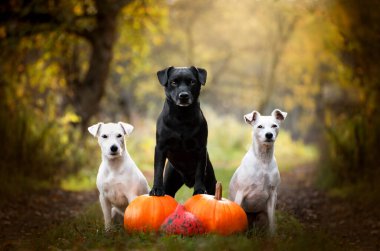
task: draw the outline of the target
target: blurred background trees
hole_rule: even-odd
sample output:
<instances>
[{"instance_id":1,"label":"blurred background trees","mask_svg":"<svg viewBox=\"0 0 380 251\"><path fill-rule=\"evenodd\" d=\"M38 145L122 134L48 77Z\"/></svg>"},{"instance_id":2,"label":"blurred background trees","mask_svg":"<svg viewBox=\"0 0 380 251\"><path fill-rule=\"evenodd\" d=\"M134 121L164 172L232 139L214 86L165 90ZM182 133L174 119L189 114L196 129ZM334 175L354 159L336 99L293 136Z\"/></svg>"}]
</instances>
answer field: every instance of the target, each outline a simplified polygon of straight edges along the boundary
<instances>
[{"instance_id":1,"label":"blurred background trees","mask_svg":"<svg viewBox=\"0 0 380 251\"><path fill-rule=\"evenodd\" d=\"M264 114L278 107L288 112L284 135L286 144L277 150L292 149L285 154L282 161L297 165L290 160L303 159L308 153L306 144L318 145L321 162L321 183L327 186L341 186L365 182L372 185L379 176L379 160L376 155L380 140L378 106L380 86L379 61L380 51L379 4L370 0L358 3L352 0L345 1L287 0L229 1L225 0L167 1L101 0L39 1L12 0L0 4L0 132L7 144L1 144L0 173L7 179L14 179L11 183L24 183L28 186L59 182L68 175L88 170L93 173L98 160L92 157L98 154L95 142L86 137L86 127L93 122L125 120L137 126L129 147L138 165L147 170L151 169L154 145L154 122L161 109L164 94L156 79L156 71L168 66L196 65L207 69L209 77L201 97L210 128L211 159L221 167L236 168L250 140L249 128L244 126L242 115L255 109Z\"/></svg>"},{"instance_id":2,"label":"blurred background trees","mask_svg":"<svg viewBox=\"0 0 380 251\"><path fill-rule=\"evenodd\" d=\"M326 109L325 117L326 145L330 146L323 151L330 164L324 167L331 175L334 184L355 183L365 180L369 182L369 187L379 193L377 182L380 174L380 159L375 155L380 146L380 119L378 115L379 111L380 71L380 28L379 24L380 20L380 3L376 1L366 1L359 3L352 0L329 2L328 8L331 19L339 32L341 43L336 52L343 69L341 74L337 76L335 87L339 92L335 97L331 97L325 105ZM329 68L330 72L337 71L333 68Z\"/></svg>"}]
</instances>

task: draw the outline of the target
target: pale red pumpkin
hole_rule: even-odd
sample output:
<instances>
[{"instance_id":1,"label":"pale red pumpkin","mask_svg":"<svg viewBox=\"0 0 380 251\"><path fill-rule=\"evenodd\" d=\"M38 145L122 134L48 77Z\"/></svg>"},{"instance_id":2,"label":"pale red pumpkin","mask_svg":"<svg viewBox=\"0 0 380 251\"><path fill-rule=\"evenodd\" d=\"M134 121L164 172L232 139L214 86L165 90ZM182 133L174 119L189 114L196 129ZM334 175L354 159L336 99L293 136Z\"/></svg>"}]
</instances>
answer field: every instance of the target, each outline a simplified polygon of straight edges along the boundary
<instances>
[{"instance_id":1,"label":"pale red pumpkin","mask_svg":"<svg viewBox=\"0 0 380 251\"><path fill-rule=\"evenodd\" d=\"M185 210L183 205L178 204L177 208L172 214L167 217L161 227L161 230L167 234L171 235L172 234L187 236L191 236L199 234L202 234L206 232L206 230L202 223L191 213Z\"/></svg>"},{"instance_id":2,"label":"pale red pumpkin","mask_svg":"<svg viewBox=\"0 0 380 251\"><path fill-rule=\"evenodd\" d=\"M126 209L124 216L124 227L128 232L141 231L159 231L161 225L164 221L176 208L178 204L172 197L167 195L163 196L157 196L141 195L133 200L130 204Z\"/></svg>"},{"instance_id":3,"label":"pale red pumpkin","mask_svg":"<svg viewBox=\"0 0 380 251\"><path fill-rule=\"evenodd\" d=\"M184 205L185 209L195 215L203 224L206 228L207 232L218 233L216 234L227 235L244 231L247 229L248 223L246 214L242 208L236 203L222 197L222 185L218 182L216 185L216 191L215 196L209 195L204 194L196 195L187 200Z\"/></svg>"}]
</instances>

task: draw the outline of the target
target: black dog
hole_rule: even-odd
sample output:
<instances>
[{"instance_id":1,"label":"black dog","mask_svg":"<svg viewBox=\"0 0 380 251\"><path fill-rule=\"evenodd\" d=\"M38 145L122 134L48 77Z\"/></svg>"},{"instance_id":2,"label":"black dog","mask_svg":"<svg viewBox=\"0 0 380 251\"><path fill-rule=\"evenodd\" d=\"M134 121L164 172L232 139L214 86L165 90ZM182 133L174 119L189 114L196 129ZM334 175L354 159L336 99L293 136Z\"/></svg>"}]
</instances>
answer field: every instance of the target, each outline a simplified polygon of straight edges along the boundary
<instances>
[{"instance_id":1,"label":"black dog","mask_svg":"<svg viewBox=\"0 0 380 251\"><path fill-rule=\"evenodd\" d=\"M208 156L207 147L208 128L207 123L200 108L199 97L201 86L205 84L207 75L206 70L192 66L183 68L171 67L157 72L159 82L165 87L166 99L163 109L157 121L156 140L154 167L154 185L149 195L162 196L167 194L173 197L184 183L189 187L194 187L194 194L214 194L215 190L216 180L213 168ZM168 160L165 170L165 176L163 174L166 157Z\"/></svg>"}]
</instances>

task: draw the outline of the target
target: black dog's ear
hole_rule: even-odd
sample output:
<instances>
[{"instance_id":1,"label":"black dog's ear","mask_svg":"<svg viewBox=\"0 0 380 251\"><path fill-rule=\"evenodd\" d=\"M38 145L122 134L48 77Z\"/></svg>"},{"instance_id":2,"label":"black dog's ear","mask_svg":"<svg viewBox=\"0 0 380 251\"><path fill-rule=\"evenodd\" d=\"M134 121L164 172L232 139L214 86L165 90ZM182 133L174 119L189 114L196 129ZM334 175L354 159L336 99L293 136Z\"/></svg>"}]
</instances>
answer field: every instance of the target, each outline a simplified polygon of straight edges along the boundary
<instances>
[{"instance_id":1,"label":"black dog's ear","mask_svg":"<svg viewBox=\"0 0 380 251\"><path fill-rule=\"evenodd\" d=\"M159 71L157 73L158 79L160 83L162 86L166 86L168 79L168 74L170 70L174 68L175 67L171 66L167 68Z\"/></svg>"},{"instance_id":2,"label":"black dog's ear","mask_svg":"<svg viewBox=\"0 0 380 251\"><path fill-rule=\"evenodd\" d=\"M202 68L198 68L194 66L191 66L191 69L195 70L197 73L199 82L203 85L205 85L207 77L207 72L206 70Z\"/></svg>"}]
</instances>

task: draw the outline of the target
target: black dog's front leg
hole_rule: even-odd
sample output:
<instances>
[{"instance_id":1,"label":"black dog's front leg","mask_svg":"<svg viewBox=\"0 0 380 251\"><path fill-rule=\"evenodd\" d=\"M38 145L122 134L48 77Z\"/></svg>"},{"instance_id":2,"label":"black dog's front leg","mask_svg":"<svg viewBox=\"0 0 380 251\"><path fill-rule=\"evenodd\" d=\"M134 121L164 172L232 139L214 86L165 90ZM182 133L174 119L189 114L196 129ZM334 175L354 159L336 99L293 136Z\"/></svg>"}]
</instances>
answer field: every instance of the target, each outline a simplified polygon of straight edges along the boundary
<instances>
[{"instance_id":1,"label":"black dog's front leg","mask_svg":"<svg viewBox=\"0 0 380 251\"><path fill-rule=\"evenodd\" d=\"M202 149L199 153L199 162L198 162L196 171L195 176L195 180L194 191L193 195L200 194L206 194L207 192L204 183L206 166L207 162L207 154L206 149Z\"/></svg>"},{"instance_id":2,"label":"black dog's front leg","mask_svg":"<svg viewBox=\"0 0 380 251\"><path fill-rule=\"evenodd\" d=\"M149 195L154 196L163 196L165 195L163 183L163 173L166 156L165 151L158 146L156 145L155 149L154 168L154 182L153 187L149 194Z\"/></svg>"}]
</instances>

